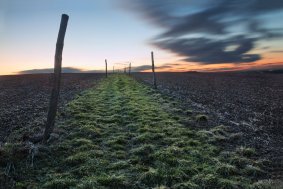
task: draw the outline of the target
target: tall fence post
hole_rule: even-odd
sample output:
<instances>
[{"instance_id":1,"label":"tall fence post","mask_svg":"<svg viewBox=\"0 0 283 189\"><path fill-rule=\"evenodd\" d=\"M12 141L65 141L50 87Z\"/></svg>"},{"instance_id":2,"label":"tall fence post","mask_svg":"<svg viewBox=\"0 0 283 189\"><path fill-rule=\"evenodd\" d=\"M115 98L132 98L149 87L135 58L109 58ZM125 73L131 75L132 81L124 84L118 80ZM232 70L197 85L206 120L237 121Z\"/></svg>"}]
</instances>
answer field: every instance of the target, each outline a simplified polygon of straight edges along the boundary
<instances>
[{"instance_id":1,"label":"tall fence post","mask_svg":"<svg viewBox=\"0 0 283 189\"><path fill-rule=\"evenodd\" d=\"M113 75L114 73L114 65L113 67Z\"/></svg>"},{"instance_id":2,"label":"tall fence post","mask_svg":"<svg viewBox=\"0 0 283 189\"><path fill-rule=\"evenodd\" d=\"M62 14L59 32L58 35L56 46L55 56L54 65L54 78L53 82L54 82L50 100L48 113L46 126L45 129L43 138L43 142L46 143L49 138L51 133L53 132L57 110L59 98L60 90L61 77L62 63L62 55L64 44L64 40L68 22L69 18L69 16L65 14Z\"/></svg>"},{"instance_id":3,"label":"tall fence post","mask_svg":"<svg viewBox=\"0 0 283 189\"><path fill-rule=\"evenodd\" d=\"M106 79L108 75L107 63L107 59L105 59L105 69Z\"/></svg>"},{"instance_id":4,"label":"tall fence post","mask_svg":"<svg viewBox=\"0 0 283 189\"><path fill-rule=\"evenodd\" d=\"M129 64L129 75L131 75L131 61Z\"/></svg>"},{"instance_id":5,"label":"tall fence post","mask_svg":"<svg viewBox=\"0 0 283 189\"><path fill-rule=\"evenodd\" d=\"M157 89L156 78L155 70L154 59L154 52L151 52L152 65L153 79L153 84L155 89Z\"/></svg>"}]
</instances>

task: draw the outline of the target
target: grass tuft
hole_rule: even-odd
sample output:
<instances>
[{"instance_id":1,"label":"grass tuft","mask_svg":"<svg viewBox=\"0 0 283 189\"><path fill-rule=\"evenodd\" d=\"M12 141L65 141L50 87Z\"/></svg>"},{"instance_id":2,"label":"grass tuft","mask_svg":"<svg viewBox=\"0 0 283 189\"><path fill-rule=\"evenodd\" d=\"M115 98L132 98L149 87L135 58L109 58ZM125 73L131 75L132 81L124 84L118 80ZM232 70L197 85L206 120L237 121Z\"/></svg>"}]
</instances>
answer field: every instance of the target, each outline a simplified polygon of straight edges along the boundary
<instances>
[{"instance_id":1,"label":"grass tuft","mask_svg":"<svg viewBox=\"0 0 283 189\"><path fill-rule=\"evenodd\" d=\"M200 114L195 117L197 123L206 123L208 120L208 116Z\"/></svg>"}]
</instances>

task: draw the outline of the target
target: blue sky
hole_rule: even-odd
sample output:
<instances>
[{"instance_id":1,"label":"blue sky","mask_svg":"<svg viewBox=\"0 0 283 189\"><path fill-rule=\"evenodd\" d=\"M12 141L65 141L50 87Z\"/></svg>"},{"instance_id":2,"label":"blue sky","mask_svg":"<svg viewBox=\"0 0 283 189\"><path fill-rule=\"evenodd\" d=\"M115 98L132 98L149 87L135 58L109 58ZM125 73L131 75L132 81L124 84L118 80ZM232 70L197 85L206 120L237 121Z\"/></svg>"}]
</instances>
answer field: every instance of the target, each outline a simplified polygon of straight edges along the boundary
<instances>
[{"instance_id":1,"label":"blue sky","mask_svg":"<svg viewBox=\"0 0 283 189\"><path fill-rule=\"evenodd\" d=\"M103 68L105 58L109 59L110 66L113 62L136 61L136 64L141 64L141 60L146 61L150 59L150 50L156 50L158 49L147 44L147 40L159 32L159 28L153 28L146 24L142 24L131 12L126 11L119 7L118 1L108 0L83 1L67 0L53 0L49 1L41 0L1 0L0 9L1 24L0 47L0 60L1 67L7 67L7 71L13 68L15 72L27 69L36 69L52 67L56 40L58 32L61 13L67 13L70 17L65 40L65 44L63 56L63 65L69 67L76 67L86 69L99 69Z\"/></svg>"},{"instance_id":2,"label":"blue sky","mask_svg":"<svg viewBox=\"0 0 283 189\"><path fill-rule=\"evenodd\" d=\"M171 67L174 71L174 64L178 63L180 68L194 69L195 70L226 63L231 67L252 63L258 61L263 61L262 54L282 50L282 38L270 39L252 39L253 32L246 36L245 24L251 24L242 20L228 27L221 23L218 30L226 29L231 31L222 35L209 32L218 27L217 23L209 28L200 26L198 22L194 23L188 22L184 27L188 27L184 34L178 27L184 19L190 19L189 15L202 12L206 16L206 10L215 6L223 7L222 0L216 0L214 4L209 0L198 1L194 0L181 0L177 2L172 0L158 0L152 1L144 0L29 0L0 0L0 63L1 69L0 74L12 74L23 70L49 68L53 66L53 60L56 40L58 32L61 14L65 13L70 16L63 55L63 66L80 68L87 70L96 70L103 69L105 57L109 62L110 66L116 62L132 61L134 66L140 66L150 64L150 51L156 51L157 66ZM205 57L203 53L184 45L184 41L189 44L195 45L191 39L196 36L204 37L208 45L219 45L221 49L225 48L229 49L245 44L254 46L248 51L233 57L219 49L219 53L223 58L213 59L209 56ZM283 28L280 21L283 16L282 9L274 10L272 6L267 12L261 12L252 10L251 19L260 20L258 30L263 25L268 28ZM219 41L218 38L226 38L238 34L245 34L241 39L241 44L235 43L239 38ZM238 19L236 15L226 17L229 24L234 19ZM266 57L274 56L277 62L278 52L273 54ZM213 13L208 19L222 15ZM240 7L246 1L238 0ZM169 31L165 38L159 36ZM192 17L198 19L203 19L203 17ZM183 40L186 35L190 39ZM214 36L208 40L207 36ZM277 33L283 33L279 29ZM243 59L249 61L243 63ZM259 6L259 10L264 9Z\"/></svg>"}]
</instances>

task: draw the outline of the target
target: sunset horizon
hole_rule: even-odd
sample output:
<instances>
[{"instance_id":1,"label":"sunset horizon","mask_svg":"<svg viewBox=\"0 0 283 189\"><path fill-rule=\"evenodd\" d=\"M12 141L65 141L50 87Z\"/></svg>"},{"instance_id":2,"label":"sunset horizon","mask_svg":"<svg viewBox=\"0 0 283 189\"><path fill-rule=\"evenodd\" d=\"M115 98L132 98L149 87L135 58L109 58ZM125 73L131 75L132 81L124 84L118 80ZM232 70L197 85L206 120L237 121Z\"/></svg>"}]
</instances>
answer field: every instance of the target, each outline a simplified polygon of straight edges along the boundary
<instances>
[{"instance_id":1,"label":"sunset horizon","mask_svg":"<svg viewBox=\"0 0 283 189\"><path fill-rule=\"evenodd\" d=\"M281 3L277 2L268 4L261 1L257 4L241 2L233 4L226 3L219 0L214 4L207 0L200 2L195 0L173 3L169 0L165 1L138 1L118 0L114 2L109 0L104 1L100 0L95 2L87 0L80 2L61 0L56 3L45 1L37 2L33 0L22 2L18 0L10 1L5 0L0 3L0 53L0 75L10 75L19 74L28 70L53 69L54 60L55 42L61 14L65 13L70 16L65 42L62 66L86 71L99 70L104 70L104 59L108 59L111 67L120 62L130 62L140 71L150 71L146 67L151 65L150 54L151 50L155 52L156 72L185 72L189 71L210 72L217 72L241 70L282 69L283 65L281 55L283 51L283 27L279 20L283 15Z\"/></svg>"}]
</instances>

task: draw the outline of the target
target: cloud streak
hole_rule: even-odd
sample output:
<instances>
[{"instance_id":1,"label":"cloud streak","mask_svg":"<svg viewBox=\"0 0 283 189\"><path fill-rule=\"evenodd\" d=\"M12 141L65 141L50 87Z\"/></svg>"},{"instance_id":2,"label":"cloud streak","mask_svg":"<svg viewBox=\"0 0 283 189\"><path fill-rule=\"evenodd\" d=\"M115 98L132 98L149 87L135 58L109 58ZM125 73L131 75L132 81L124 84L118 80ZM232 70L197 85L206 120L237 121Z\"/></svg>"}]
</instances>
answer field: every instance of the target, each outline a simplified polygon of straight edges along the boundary
<instances>
[{"instance_id":1,"label":"cloud streak","mask_svg":"<svg viewBox=\"0 0 283 189\"><path fill-rule=\"evenodd\" d=\"M261 59L262 55L255 53L251 53L257 46L260 41L281 38L283 37L282 28L268 28L263 17L266 15L271 14L283 9L283 1L279 0L248 0L250 1L242 0L233 1L221 0L204 0L200 2L199 0L182 0L178 1L168 0L123 0L127 5L126 7L138 12L147 20L157 26L164 28L164 32L152 39L151 43L159 48L164 49L185 57L184 59L189 62L197 62L203 64L233 63L237 64L257 61Z\"/></svg>"},{"instance_id":2,"label":"cloud streak","mask_svg":"<svg viewBox=\"0 0 283 189\"><path fill-rule=\"evenodd\" d=\"M256 39L250 38L246 38L243 36L236 36L236 37L223 40L212 40L208 38L200 38L178 39L171 39L165 40L158 42L153 43L162 49L169 50L176 53L181 56L187 56L186 61L191 62L198 62L202 64L211 64L228 63L232 62L234 63L253 62L257 60L261 59L261 56L257 54L248 54L249 51L254 48ZM236 47L232 50L227 49L229 46L234 47L232 46Z\"/></svg>"},{"instance_id":3,"label":"cloud streak","mask_svg":"<svg viewBox=\"0 0 283 189\"><path fill-rule=\"evenodd\" d=\"M62 69L62 73L102 73L105 71L101 70L93 70L85 71L81 69L77 68L69 67L63 67ZM47 68L43 69L38 69L24 70L17 73L19 74L35 74L50 73L54 73L54 69L52 68Z\"/></svg>"}]
</instances>

